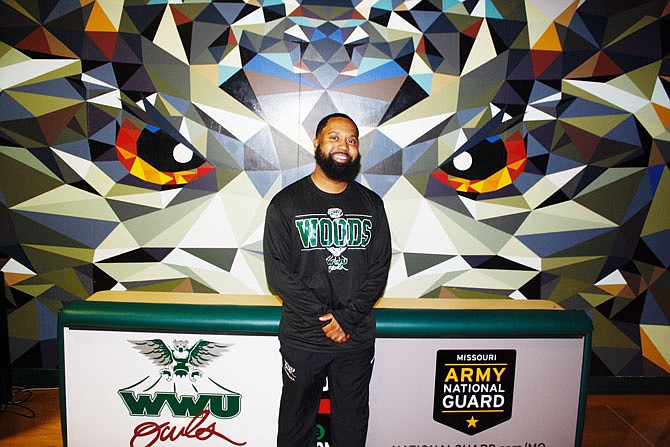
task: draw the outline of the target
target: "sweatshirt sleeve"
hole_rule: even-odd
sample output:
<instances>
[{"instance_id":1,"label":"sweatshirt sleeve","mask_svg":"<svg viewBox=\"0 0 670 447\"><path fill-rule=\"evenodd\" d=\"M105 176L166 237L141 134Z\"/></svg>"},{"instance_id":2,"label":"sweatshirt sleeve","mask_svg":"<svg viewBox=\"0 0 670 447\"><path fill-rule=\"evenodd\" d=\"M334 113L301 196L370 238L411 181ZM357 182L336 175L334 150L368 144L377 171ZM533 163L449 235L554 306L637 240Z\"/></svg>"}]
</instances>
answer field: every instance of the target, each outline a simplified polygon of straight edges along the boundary
<instances>
[{"instance_id":1,"label":"sweatshirt sleeve","mask_svg":"<svg viewBox=\"0 0 670 447\"><path fill-rule=\"evenodd\" d=\"M361 286L357 292L356 298L350 302L346 308L335 310L333 314L345 333L351 333L359 322L372 311L374 305L381 296L386 285L391 259L391 239L389 226L383 203L380 208L376 225L373 229L373 237L370 244L367 248L368 258L368 268Z\"/></svg>"},{"instance_id":2,"label":"sweatshirt sleeve","mask_svg":"<svg viewBox=\"0 0 670 447\"><path fill-rule=\"evenodd\" d=\"M282 300L285 308L311 324L320 324L317 317L328 312L326 307L314 292L302 282L292 268L293 263L291 257L292 248L291 225L292 221L283 213L280 205L273 200L267 208L265 223L263 242L264 260L266 275L269 285Z\"/></svg>"}]
</instances>

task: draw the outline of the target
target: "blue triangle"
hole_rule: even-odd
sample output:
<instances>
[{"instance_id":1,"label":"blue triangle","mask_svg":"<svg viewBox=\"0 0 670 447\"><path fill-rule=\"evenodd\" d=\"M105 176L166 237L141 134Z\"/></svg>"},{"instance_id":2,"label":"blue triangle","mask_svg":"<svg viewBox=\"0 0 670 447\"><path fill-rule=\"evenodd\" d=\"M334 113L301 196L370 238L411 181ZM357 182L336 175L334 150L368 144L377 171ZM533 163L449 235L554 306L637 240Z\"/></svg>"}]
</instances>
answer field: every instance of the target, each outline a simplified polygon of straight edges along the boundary
<instances>
[{"instance_id":1,"label":"blue triangle","mask_svg":"<svg viewBox=\"0 0 670 447\"><path fill-rule=\"evenodd\" d=\"M589 30L589 27L585 25L580 15L575 13L569 25L569 29L590 43L596 48L600 48L600 45L592 35Z\"/></svg>"},{"instance_id":2,"label":"blue triangle","mask_svg":"<svg viewBox=\"0 0 670 447\"><path fill-rule=\"evenodd\" d=\"M651 186L652 192L655 193L661 180L663 173L666 168L667 167L663 164L649 167L647 169Z\"/></svg>"},{"instance_id":3,"label":"blue triangle","mask_svg":"<svg viewBox=\"0 0 670 447\"><path fill-rule=\"evenodd\" d=\"M646 291L644 305L640 319L640 324L667 326L670 324L670 320L667 315L665 315L662 309L659 305L651 289Z\"/></svg>"},{"instance_id":4,"label":"blue triangle","mask_svg":"<svg viewBox=\"0 0 670 447\"><path fill-rule=\"evenodd\" d=\"M97 141L105 143L112 144L116 141L117 131L116 127L117 123L115 121L111 121L111 122L103 127L93 134L90 135L89 138L91 140Z\"/></svg>"},{"instance_id":5,"label":"blue triangle","mask_svg":"<svg viewBox=\"0 0 670 447\"><path fill-rule=\"evenodd\" d=\"M625 143L640 147L642 145L639 137L639 133L636 126L635 119L631 116L622 122L605 135L602 137L611 140Z\"/></svg>"},{"instance_id":6,"label":"blue triangle","mask_svg":"<svg viewBox=\"0 0 670 447\"><path fill-rule=\"evenodd\" d=\"M461 109L457 110L456 115L458 122L461 126L468 122L473 118L482 112L482 108L478 107L477 108Z\"/></svg>"},{"instance_id":7,"label":"blue triangle","mask_svg":"<svg viewBox=\"0 0 670 447\"><path fill-rule=\"evenodd\" d=\"M668 248L670 245L670 230L666 230L640 237L654 254L658 258L665 268L670 268L670 251Z\"/></svg>"},{"instance_id":8,"label":"blue triangle","mask_svg":"<svg viewBox=\"0 0 670 447\"><path fill-rule=\"evenodd\" d=\"M447 13L450 9L460 5L463 3L463 0L442 0L442 11Z\"/></svg>"},{"instance_id":9,"label":"blue triangle","mask_svg":"<svg viewBox=\"0 0 670 447\"><path fill-rule=\"evenodd\" d=\"M547 166L547 175L556 173L561 172L572 169L576 167L580 167L584 165L576 161L558 155L554 153L550 153L549 160Z\"/></svg>"},{"instance_id":10,"label":"blue triangle","mask_svg":"<svg viewBox=\"0 0 670 447\"><path fill-rule=\"evenodd\" d=\"M338 27L335 31L328 36L330 39L335 41L341 44L343 43L343 40L342 29Z\"/></svg>"},{"instance_id":11,"label":"blue triangle","mask_svg":"<svg viewBox=\"0 0 670 447\"><path fill-rule=\"evenodd\" d=\"M58 336L57 320L55 313L38 300L36 300L37 310L37 316L39 332L39 340L45 340L56 339Z\"/></svg>"},{"instance_id":12,"label":"blue triangle","mask_svg":"<svg viewBox=\"0 0 670 447\"><path fill-rule=\"evenodd\" d=\"M237 19L240 13L247 4L241 3L220 3L216 2L218 3L214 3L214 6L222 17L230 24L234 23Z\"/></svg>"},{"instance_id":13,"label":"blue triangle","mask_svg":"<svg viewBox=\"0 0 670 447\"><path fill-rule=\"evenodd\" d=\"M327 38L328 36L325 35L322 31L317 28L316 30L315 28L311 37L311 41L313 42Z\"/></svg>"},{"instance_id":14,"label":"blue triangle","mask_svg":"<svg viewBox=\"0 0 670 447\"><path fill-rule=\"evenodd\" d=\"M283 169L281 172L282 184L282 188L287 186L311 174L314 168L314 164L310 165L302 165L295 168L287 169Z\"/></svg>"},{"instance_id":15,"label":"blue triangle","mask_svg":"<svg viewBox=\"0 0 670 447\"><path fill-rule=\"evenodd\" d=\"M57 148L62 151L80 158L86 160L91 160L91 153L89 144L88 140L79 140L69 143L59 144ZM116 125L113 121L110 126L115 130ZM104 142L107 140L100 140ZM114 139L110 140L114 142Z\"/></svg>"},{"instance_id":16,"label":"blue triangle","mask_svg":"<svg viewBox=\"0 0 670 447\"><path fill-rule=\"evenodd\" d=\"M119 182L130 174L128 172L122 164L117 161L105 161L101 162L99 160L96 164L105 174L111 180L116 183Z\"/></svg>"},{"instance_id":17,"label":"blue triangle","mask_svg":"<svg viewBox=\"0 0 670 447\"><path fill-rule=\"evenodd\" d=\"M537 140L534 134L528 132L527 138L527 142L526 146L527 156L529 158L535 156L548 154L549 150L543 144L543 143Z\"/></svg>"},{"instance_id":18,"label":"blue triangle","mask_svg":"<svg viewBox=\"0 0 670 447\"><path fill-rule=\"evenodd\" d=\"M278 171L244 171L261 196L263 197L265 196L280 174Z\"/></svg>"},{"instance_id":19,"label":"blue triangle","mask_svg":"<svg viewBox=\"0 0 670 447\"><path fill-rule=\"evenodd\" d=\"M418 160L432 147L434 141L431 140L406 147L402 152L403 173L411 172L414 164Z\"/></svg>"},{"instance_id":20,"label":"blue triangle","mask_svg":"<svg viewBox=\"0 0 670 447\"><path fill-rule=\"evenodd\" d=\"M432 11L411 11L411 15L421 31L424 32L428 30L429 28L441 15L440 13Z\"/></svg>"},{"instance_id":21,"label":"blue triangle","mask_svg":"<svg viewBox=\"0 0 670 447\"><path fill-rule=\"evenodd\" d=\"M245 70L249 70L264 74L272 77L287 80L296 84L303 83L308 84L316 88L318 86L306 80L305 78L294 72L289 70L282 66L261 55L257 55L244 66Z\"/></svg>"},{"instance_id":22,"label":"blue triangle","mask_svg":"<svg viewBox=\"0 0 670 447\"><path fill-rule=\"evenodd\" d=\"M557 93L557 90L541 82L537 81L538 82L534 82L529 101L529 103L533 103L544 99Z\"/></svg>"},{"instance_id":23,"label":"blue triangle","mask_svg":"<svg viewBox=\"0 0 670 447\"><path fill-rule=\"evenodd\" d=\"M503 18L501 14L495 6L493 2L490 0L485 0L485 14L487 18L499 19Z\"/></svg>"},{"instance_id":24,"label":"blue triangle","mask_svg":"<svg viewBox=\"0 0 670 447\"><path fill-rule=\"evenodd\" d=\"M541 175L532 173L525 172L514 181L514 185L521 194L525 193L537 185L537 183L545 176Z\"/></svg>"},{"instance_id":25,"label":"blue triangle","mask_svg":"<svg viewBox=\"0 0 670 447\"><path fill-rule=\"evenodd\" d=\"M368 166L374 166L401 150L402 150L395 142L380 132L375 132L373 140L371 141L370 148L365 155L365 164Z\"/></svg>"},{"instance_id":26,"label":"blue triangle","mask_svg":"<svg viewBox=\"0 0 670 447\"><path fill-rule=\"evenodd\" d=\"M388 11L392 11L395 9L393 0L378 0L378 1L374 3L373 7L377 9L387 10Z\"/></svg>"},{"instance_id":27,"label":"blue triangle","mask_svg":"<svg viewBox=\"0 0 670 447\"><path fill-rule=\"evenodd\" d=\"M407 77L407 72L394 61L388 61L375 68L366 72L362 73L355 77L347 80L337 85L337 87L343 87L361 84L399 77Z\"/></svg>"},{"instance_id":28,"label":"blue triangle","mask_svg":"<svg viewBox=\"0 0 670 447\"><path fill-rule=\"evenodd\" d=\"M605 116L622 115L622 111L606 105L600 104L581 98L576 98L561 114L561 118L587 118L591 116Z\"/></svg>"},{"instance_id":29,"label":"blue triangle","mask_svg":"<svg viewBox=\"0 0 670 447\"><path fill-rule=\"evenodd\" d=\"M606 228L600 229L578 230L553 233L549 233L529 235L522 235L516 236L520 241L540 257L549 257L555 254L585 242L613 230Z\"/></svg>"},{"instance_id":30,"label":"blue triangle","mask_svg":"<svg viewBox=\"0 0 670 447\"><path fill-rule=\"evenodd\" d=\"M377 193L380 197L384 197L384 196L395 184L399 177L395 175L362 174L371 189Z\"/></svg>"},{"instance_id":31,"label":"blue triangle","mask_svg":"<svg viewBox=\"0 0 670 447\"><path fill-rule=\"evenodd\" d=\"M633 217L642 209L648 206L653 199L653 194L654 192L651 188L648 180L649 176L645 176L641 181L630 203L622 222L626 222Z\"/></svg>"},{"instance_id":32,"label":"blue triangle","mask_svg":"<svg viewBox=\"0 0 670 447\"><path fill-rule=\"evenodd\" d=\"M115 71L114 71L113 64L109 63L92 69L87 71L86 74L91 77L104 83L114 87L118 87L118 84Z\"/></svg>"},{"instance_id":33,"label":"blue triangle","mask_svg":"<svg viewBox=\"0 0 670 447\"><path fill-rule=\"evenodd\" d=\"M6 121L24 119L31 119L35 118L34 114L28 110L15 100L8 94L0 95L0 110L2 110L2 121Z\"/></svg>"},{"instance_id":34,"label":"blue triangle","mask_svg":"<svg viewBox=\"0 0 670 447\"><path fill-rule=\"evenodd\" d=\"M410 75L413 80L428 94L430 94L432 85L433 75L431 74L413 74L415 75Z\"/></svg>"}]
</instances>

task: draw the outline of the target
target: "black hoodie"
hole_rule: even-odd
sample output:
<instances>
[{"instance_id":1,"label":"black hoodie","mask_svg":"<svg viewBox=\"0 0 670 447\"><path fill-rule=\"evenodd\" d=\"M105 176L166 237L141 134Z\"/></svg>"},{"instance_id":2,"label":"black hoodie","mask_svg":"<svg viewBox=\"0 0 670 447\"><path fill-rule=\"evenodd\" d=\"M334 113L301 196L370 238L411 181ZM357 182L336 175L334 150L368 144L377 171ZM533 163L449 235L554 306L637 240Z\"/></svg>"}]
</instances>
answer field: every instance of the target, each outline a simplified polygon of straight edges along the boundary
<instances>
[{"instance_id":1,"label":"black hoodie","mask_svg":"<svg viewBox=\"0 0 670 447\"><path fill-rule=\"evenodd\" d=\"M377 194L356 182L351 182L341 194L330 194L319 190L308 176L286 187L273 198L267 210L263 242L265 268L269 285L283 302L279 334L280 341L294 347L312 351L330 352L362 349L374 345L375 331L374 304L382 294L386 284L391 256L391 241L389 227L382 199ZM327 338L321 329L326 323L317 318L329 312L333 314L345 333L351 334L351 338L345 343L338 344Z\"/></svg>"}]
</instances>

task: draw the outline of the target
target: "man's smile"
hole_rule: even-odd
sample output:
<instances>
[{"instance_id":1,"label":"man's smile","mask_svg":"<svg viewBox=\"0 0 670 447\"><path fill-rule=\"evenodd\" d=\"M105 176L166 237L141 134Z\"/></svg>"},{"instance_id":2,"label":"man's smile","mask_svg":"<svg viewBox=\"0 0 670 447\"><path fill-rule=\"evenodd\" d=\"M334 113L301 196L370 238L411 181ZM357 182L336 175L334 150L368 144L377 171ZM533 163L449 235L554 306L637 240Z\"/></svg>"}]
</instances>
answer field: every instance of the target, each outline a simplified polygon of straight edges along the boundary
<instances>
[{"instance_id":1,"label":"man's smile","mask_svg":"<svg viewBox=\"0 0 670 447\"><path fill-rule=\"evenodd\" d=\"M331 158L335 161L339 163L344 163L348 162L351 158L349 155L343 152L337 152L331 154Z\"/></svg>"}]
</instances>

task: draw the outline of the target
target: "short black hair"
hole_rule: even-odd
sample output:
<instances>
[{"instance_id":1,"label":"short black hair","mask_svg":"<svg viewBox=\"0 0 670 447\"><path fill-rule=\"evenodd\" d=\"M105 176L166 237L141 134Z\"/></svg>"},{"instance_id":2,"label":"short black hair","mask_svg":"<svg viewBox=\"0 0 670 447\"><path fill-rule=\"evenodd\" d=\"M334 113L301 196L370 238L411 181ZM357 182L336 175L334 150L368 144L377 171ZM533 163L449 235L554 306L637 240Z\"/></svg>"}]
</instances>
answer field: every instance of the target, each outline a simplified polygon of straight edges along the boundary
<instances>
[{"instance_id":1,"label":"short black hair","mask_svg":"<svg viewBox=\"0 0 670 447\"><path fill-rule=\"evenodd\" d=\"M316 132L315 136L318 137L322 131L326 126L329 120L333 118L342 118L347 119L353 123L356 128L357 135L359 132L358 127L354 120L349 116L345 114L341 113L332 113L322 118L317 125Z\"/></svg>"}]
</instances>

